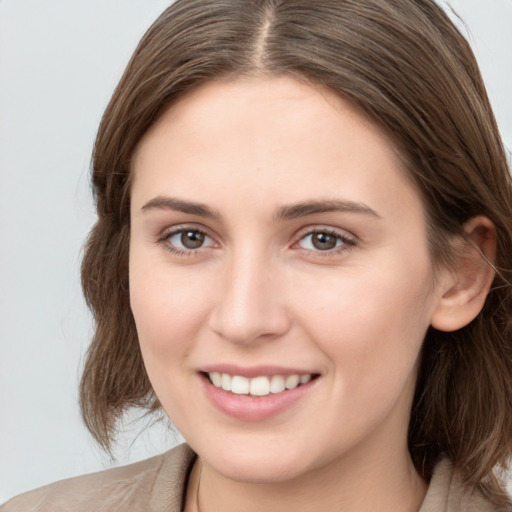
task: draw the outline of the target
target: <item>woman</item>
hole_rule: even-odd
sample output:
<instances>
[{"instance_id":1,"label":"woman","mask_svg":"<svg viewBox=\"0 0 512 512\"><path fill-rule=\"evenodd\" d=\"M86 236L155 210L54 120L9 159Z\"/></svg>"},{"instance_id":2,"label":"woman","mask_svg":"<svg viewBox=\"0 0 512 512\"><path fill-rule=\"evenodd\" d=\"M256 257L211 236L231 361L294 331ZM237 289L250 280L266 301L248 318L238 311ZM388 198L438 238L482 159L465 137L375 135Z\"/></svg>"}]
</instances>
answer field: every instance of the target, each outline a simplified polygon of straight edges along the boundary
<instances>
[{"instance_id":1,"label":"woman","mask_svg":"<svg viewBox=\"0 0 512 512\"><path fill-rule=\"evenodd\" d=\"M512 185L504 153L483 84L469 46L439 7L429 0L261 1L179 0L163 13L140 43L104 115L95 146L92 176L99 218L89 237L83 264L83 287L97 324L84 372L80 396L85 422L98 442L109 450L119 418L131 406L165 411L189 443L143 463L58 483L11 500L2 510L179 510L208 512L214 510L422 510L512 510L498 473L512 453L511 374Z\"/></svg>"}]
</instances>

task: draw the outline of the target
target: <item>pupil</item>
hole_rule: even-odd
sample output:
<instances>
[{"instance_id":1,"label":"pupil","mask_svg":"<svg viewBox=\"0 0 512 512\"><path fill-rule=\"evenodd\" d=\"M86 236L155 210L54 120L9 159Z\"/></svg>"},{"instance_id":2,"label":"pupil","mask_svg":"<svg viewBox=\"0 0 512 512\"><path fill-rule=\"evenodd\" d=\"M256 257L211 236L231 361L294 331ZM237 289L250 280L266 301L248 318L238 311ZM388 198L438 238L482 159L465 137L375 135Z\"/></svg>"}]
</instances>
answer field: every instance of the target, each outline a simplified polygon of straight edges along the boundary
<instances>
[{"instance_id":1,"label":"pupil","mask_svg":"<svg viewBox=\"0 0 512 512\"><path fill-rule=\"evenodd\" d=\"M324 233L315 233L312 240L312 243L315 248L321 250L327 250L335 248L336 244L336 239L334 236Z\"/></svg>"},{"instance_id":2,"label":"pupil","mask_svg":"<svg viewBox=\"0 0 512 512\"><path fill-rule=\"evenodd\" d=\"M195 249L201 247L204 241L204 234L196 231L187 231L182 233L181 238L181 242L183 246L189 249Z\"/></svg>"}]
</instances>

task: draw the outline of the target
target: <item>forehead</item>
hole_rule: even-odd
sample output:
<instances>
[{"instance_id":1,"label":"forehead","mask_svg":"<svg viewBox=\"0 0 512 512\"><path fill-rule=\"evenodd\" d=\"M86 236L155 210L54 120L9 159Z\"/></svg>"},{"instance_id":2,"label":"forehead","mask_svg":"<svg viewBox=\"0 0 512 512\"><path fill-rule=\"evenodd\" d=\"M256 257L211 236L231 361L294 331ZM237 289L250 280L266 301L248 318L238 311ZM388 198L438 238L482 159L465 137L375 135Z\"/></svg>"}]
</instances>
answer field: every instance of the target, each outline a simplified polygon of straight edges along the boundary
<instances>
[{"instance_id":1,"label":"forehead","mask_svg":"<svg viewBox=\"0 0 512 512\"><path fill-rule=\"evenodd\" d=\"M326 87L296 79L288 75L270 76L248 76L207 82L193 88L176 101L146 133L137 149L141 148L147 139L156 131L168 130L171 124L176 125L180 132L192 135L206 135L199 130L209 131L208 138L213 138L217 134L221 135L220 129L239 122L245 133L251 131L252 135L262 137L267 129L280 127L280 121L287 122L286 132L290 133L291 124L295 126L295 132L305 128L308 120L322 121L323 129L328 130L332 128L333 122L339 124L345 119L347 124L356 120L374 138L382 139L390 147L395 149L390 137L357 107ZM303 135L313 135L306 130Z\"/></svg>"},{"instance_id":2,"label":"forehead","mask_svg":"<svg viewBox=\"0 0 512 512\"><path fill-rule=\"evenodd\" d=\"M133 163L133 201L164 193L175 196L177 191L188 199L222 203L225 191L229 191L241 197L245 191L252 191L265 204L302 201L311 196L323 196L335 192L355 200L371 199L371 190L397 198L398 190L409 199L419 200L407 180L405 167L396 147L386 133L350 103L326 88L302 82L290 77L256 77L206 83L191 91L174 104L144 136L135 153Z\"/></svg>"}]
</instances>

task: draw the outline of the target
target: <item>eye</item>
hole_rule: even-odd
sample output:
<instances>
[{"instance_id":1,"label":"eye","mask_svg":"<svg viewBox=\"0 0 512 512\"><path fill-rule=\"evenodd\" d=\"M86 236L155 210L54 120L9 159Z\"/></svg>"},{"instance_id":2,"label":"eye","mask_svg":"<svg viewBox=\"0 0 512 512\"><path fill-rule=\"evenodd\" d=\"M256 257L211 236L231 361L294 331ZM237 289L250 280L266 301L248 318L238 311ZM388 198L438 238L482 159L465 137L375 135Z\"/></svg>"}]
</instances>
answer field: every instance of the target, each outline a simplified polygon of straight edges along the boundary
<instances>
[{"instance_id":1,"label":"eye","mask_svg":"<svg viewBox=\"0 0 512 512\"><path fill-rule=\"evenodd\" d=\"M356 245L354 241L347 237L335 232L327 230L315 230L302 237L297 244L300 248L313 251L321 251L323 252L332 251L347 246L351 246Z\"/></svg>"},{"instance_id":2,"label":"eye","mask_svg":"<svg viewBox=\"0 0 512 512\"><path fill-rule=\"evenodd\" d=\"M201 230L192 228L181 228L168 233L162 238L161 242L165 243L167 249L172 252L180 254L189 253L193 253L202 248L215 246L214 240Z\"/></svg>"}]
</instances>

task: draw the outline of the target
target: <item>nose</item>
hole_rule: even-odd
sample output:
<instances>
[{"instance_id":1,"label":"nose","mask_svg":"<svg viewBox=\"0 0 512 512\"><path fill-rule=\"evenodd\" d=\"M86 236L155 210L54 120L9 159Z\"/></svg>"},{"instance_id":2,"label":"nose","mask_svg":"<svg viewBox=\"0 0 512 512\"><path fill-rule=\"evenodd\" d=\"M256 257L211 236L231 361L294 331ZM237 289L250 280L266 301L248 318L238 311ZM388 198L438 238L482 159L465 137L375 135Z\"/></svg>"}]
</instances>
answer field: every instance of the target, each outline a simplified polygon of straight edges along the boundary
<instances>
[{"instance_id":1,"label":"nose","mask_svg":"<svg viewBox=\"0 0 512 512\"><path fill-rule=\"evenodd\" d=\"M281 285L282 279L278 269L263 257L259 257L253 252L247 252L231 259L221 276L222 282L218 290L215 294L215 305L211 314L210 323L212 330L218 335L232 343L249 345L277 338L287 332L290 327L290 318L284 300L284 291Z\"/></svg>"}]
</instances>

